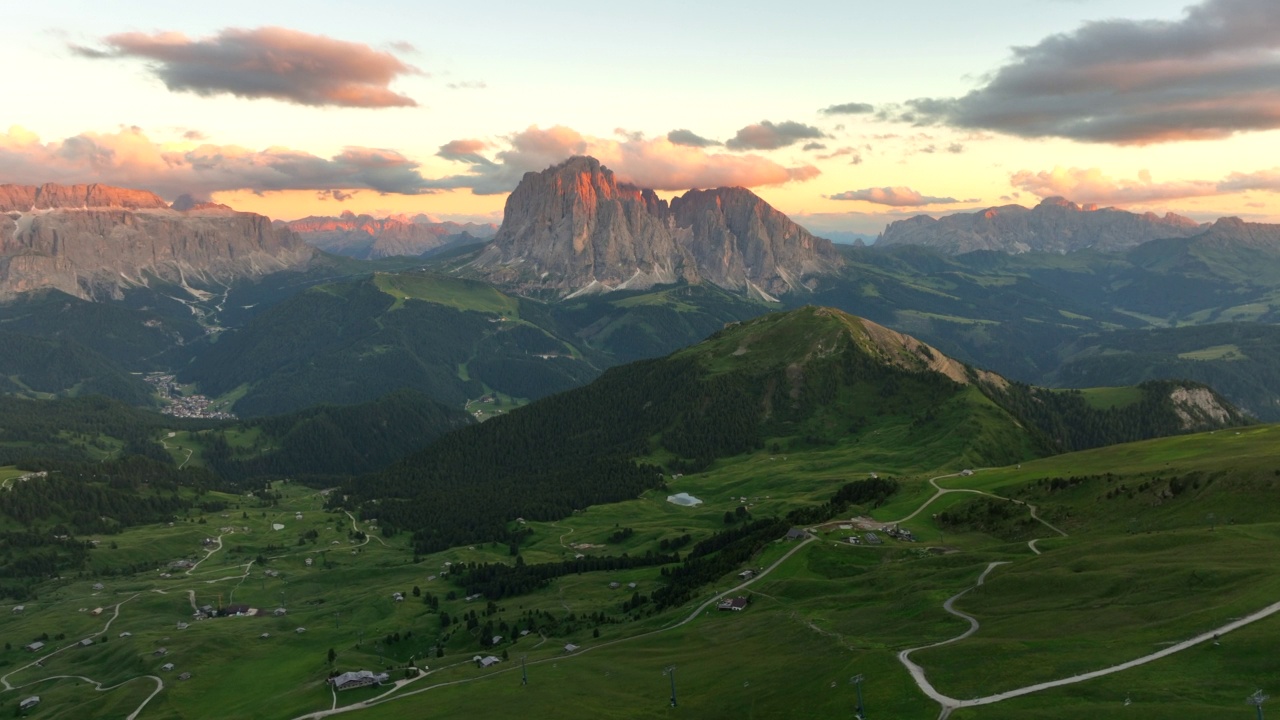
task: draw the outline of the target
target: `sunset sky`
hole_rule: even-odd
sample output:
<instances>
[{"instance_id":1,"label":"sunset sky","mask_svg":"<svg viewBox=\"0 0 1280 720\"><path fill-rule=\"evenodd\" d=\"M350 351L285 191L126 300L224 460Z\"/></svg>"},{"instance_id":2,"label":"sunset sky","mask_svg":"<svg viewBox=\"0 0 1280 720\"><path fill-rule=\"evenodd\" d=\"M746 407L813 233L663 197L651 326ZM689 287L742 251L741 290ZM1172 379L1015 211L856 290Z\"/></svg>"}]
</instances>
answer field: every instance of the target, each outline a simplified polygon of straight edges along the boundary
<instances>
[{"instance_id":1,"label":"sunset sky","mask_svg":"<svg viewBox=\"0 0 1280 720\"><path fill-rule=\"evenodd\" d=\"M690 187L744 184L815 232L876 233L894 219L1065 196L1076 201L1211 219L1224 214L1280 223L1280 6L1273 0L923 0L914 3L826 2L434 2L77 2L7 3L0 60L10 71L0 132L0 183L99 182L150 189L171 200L183 192L287 220L311 214L426 212L442 219L500 221L503 202L522 174L582 153L594 155L627 180L672 194Z\"/></svg>"}]
</instances>

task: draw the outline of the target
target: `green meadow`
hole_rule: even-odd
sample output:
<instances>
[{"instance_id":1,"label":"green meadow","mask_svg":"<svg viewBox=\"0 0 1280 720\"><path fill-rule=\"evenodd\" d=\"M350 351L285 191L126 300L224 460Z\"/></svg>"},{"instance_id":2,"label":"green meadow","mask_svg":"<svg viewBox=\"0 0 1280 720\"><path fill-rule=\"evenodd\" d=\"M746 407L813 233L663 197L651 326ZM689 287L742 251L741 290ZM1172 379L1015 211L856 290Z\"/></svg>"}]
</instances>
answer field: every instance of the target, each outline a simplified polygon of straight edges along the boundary
<instances>
[{"instance_id":1,"label":"green meadow","mask_svg":"<svg viewBox=\"0 0 1280 720\"><path fill-rule=\"evenodd\" d=\"M778 539L747 564L772 569L745 588L735 572L704 588L695 602L661 613L622 609L634 593L646 595L664 582L658 567L567 575L532 593L497 600L471 599L445 573L459 562L513 562L508 547L482 543L415 558L404 536L382 537L375 522L325 510L321 490L277 483L278 501L210 493L228 508L98 538L85 573L46 582L20 612L0 612L2 704L11 707L33 693L44 699L30 717L129 716L163 682L139 718L293 718L365 702L346 713L355 718L493 716L647 718L682 713L695 718L851 717L859 674L868 717L933 720L941 709L918 689L897 658L898 652L955 637L969 624L942 609L943 601L972 585L990 562L1005 562L955 604L982 624L967 640L913 653L937 690L958 700L988 695L1133 660L1280 601L1280 575L1273 570L1280 525L1268 510L1280 479L1277 426L1259 426L1117 446L958 474L964 463L893 448L903 438L888 425L862 445L812 449L772 448L725 460L628 502L592 507L554 523L530 522L519 550L524 563L554 562L578 556L638 555L687 534L696 542L725 527L724 515L742 505L759 518L826 501L842 484L874 474L898 477L903 487L881 507L850 510L868 524L904 522L921 541L850 546L847 516L816 526L816 538L802 545ZM1092 680L951 713L950 718L981 720L1023 717L1244 718L1244 697L1278 677L1280 661L1268 650L1280 641L1280 617L1273 616L1163 659ZM1022 526L947 526L939 519L983 502L1011 504ZM402 685L334 693L323 681L332 671L383 670ZM193 605L258 607L259 616L193 619ZM698 607L731 589L752 599L743 613ZM680 491L702 503L679 507L665 498ZM1028 518L1028 503L1067 537ZM503 662L481 670L472 658L493 654ZM47 635L47 648L35 655L21 647ZM675 667L678 708L670 708L671 666ZM504 636L495 647L480 641L487 632ZM199 564L189 570L169 567L179 559ZM474 610L479 621L469 630L463 622ZM151 568L121 576L121 566Z\"/></svg>"}]
</instances>

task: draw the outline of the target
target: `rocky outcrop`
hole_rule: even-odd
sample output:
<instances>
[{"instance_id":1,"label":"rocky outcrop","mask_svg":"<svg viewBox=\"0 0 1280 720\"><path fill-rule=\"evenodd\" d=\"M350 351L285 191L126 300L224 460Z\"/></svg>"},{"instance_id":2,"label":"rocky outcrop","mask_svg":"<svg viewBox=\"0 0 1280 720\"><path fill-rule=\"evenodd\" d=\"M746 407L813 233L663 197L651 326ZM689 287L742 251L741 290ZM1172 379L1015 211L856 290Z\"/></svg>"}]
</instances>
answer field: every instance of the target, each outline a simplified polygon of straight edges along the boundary
<instances>
[{"instance_id":1,"label":"rocky outcrop","mask_svg":"<svg viewBox=\"0 0 1280 720\"><path fill-rule=\"evenodd\" d=\"M613 172L591 157L575 157L540 173L527 173L507 201L503 223L493 241L470 266L491 280L523 292L552 292L562 297L622 289L644 289L658 284L705 282L763 297L811 287L815 276L837 271L842 261L829 242L809 234L749 191L740 188L694 191L667 204L652 191L616 181Z\"/></svg>"},{"instance_id":2,"label":"rocky outcrop","mask_svg":"<svg viewBox=\"0 0 1280 720\"><path fill-rule=\"evenodd\" d=\"M375 259L393 256L418 256L454 242L470 240L477 241L492 237L497 230L496 225L471 223L438 222L424 215L412 217L397 215L379 218L364 214L359 215L346 211L337 217L311 216L282 224L310 245L327 252L363 259Z\"/></svg>"},{"instance_id":3,"label":"rocky outcrop","mask_svg":"<svg viewBox=\"0 0 1280 720\"><path fill-rule=\"evenodd\" d=\"M1047 198L1034 208L1011 205L990 208L981 212L956 214L936 219L924 215L891 223L876 241L875 246L922 245L950 254L957 254L979 250L992 250L1010 253L1041 252L1063 253L1086 249L1113 252L1123 251L1155 239L1188 237L1204 232L1205 227L1188 218L1169 213L1163 216L1132 213L1114 208L1083 207L1062 198Z\"/></svg>"},{"instance_id":4,"label":"rocky outcrop","mask_svg":"<svg viewBox=\"0 0 1280 720\"><path fill-rule=\"evenodd\" d=\"M59 186L47 185L37 188L29 186L0 186L0 202L6 203L0 222L0 298L50 287L87 300L118 297L124 288L160 280L194 286L266 274L307 264L314 252L291 232L274 228L268 218L257 214L236 212L222 206L193 206L185 211L172 209L157 196L147 192L96 185Z\"/></svg>"},{"instance_id":5,"label":"rocky outcrop","mask_svg":"<svg viewBox=\"0 0 1280 720\"><path fill-rule=\"evenodd\" d=\"M1240 414L1207 386L1176 386L1168 396L1173 405L1174 412L1180 421L1183 430L1189 431L1214 428L1240 422Z\"/></svg>"}]
</instances>

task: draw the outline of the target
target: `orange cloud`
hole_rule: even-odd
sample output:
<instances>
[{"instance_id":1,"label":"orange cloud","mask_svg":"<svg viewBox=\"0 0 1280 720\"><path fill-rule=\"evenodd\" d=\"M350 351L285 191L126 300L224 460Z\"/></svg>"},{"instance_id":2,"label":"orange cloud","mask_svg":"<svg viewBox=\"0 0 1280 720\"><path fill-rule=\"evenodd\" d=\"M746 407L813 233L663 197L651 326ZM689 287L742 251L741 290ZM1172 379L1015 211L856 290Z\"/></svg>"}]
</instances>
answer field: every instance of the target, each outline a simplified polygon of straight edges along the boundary
<instances>
[{"instance_id":1,"label":"orange cloud","mask_svg":"<svg viewBox=\"0 0 1280 720\"><path fill-rule=\"evenodd\" d=\"M1207 181L1154 182L1150 174L1144 170L1136 180L1117 180L1107 176L1098 168L1066 168L1056 167L1051 171L1034 172L1023 170L1013 174L1010 181L1013 186L1042 198L1060 196L1079 203L1105 205L1125 205L1218 195L1224 192L1218 183Z\"/></svg>"},{"instance_id":2,"label":"orange cloud","mask_svg":"<svg viewBox=\"0 0 1280 720\"><path fill-rule=\"evenodd\" d=\"M257 151L231 145L204 144L180 149L154 142L139 128L127 128L114 133L85 133L45 144L34 134L16 126L0 136L0 182L35 184L46 182L84 183L97 182L151 190L170 198L186 193L205 198L214 192L234 190L294 190L371 189L383 193L416 194L433 191L418 171L418 165L394 150L350 146L331 158L323 158L301 151L277 146Z\"/></svg>"},{"instance_id":3,"label":"orange cloud","mask_svg":"<svg viewBox=\"0 0 1280 720\"><path fill-rule=\"evenodd\" d=\"M468 188L477 194L495 194L511 191L526 172L539 171L575 155L592 155L612 169L620 180L656 190L677 190L726 186L760 187L807 180L821 173L811 165L788 167L760 156L710 152L705 149L675 142L665 137L648 139L636 134L625 135L620 139L586 136L571 128L556 126L544 129L534 126L505 138L505 147L494 154L493 159L481 157L471 161L471 172L430 181L430 186L441 188ZM470 149L472 141L455 141L440 148Z\"/></svg>"},{"instance_id":4,"label":"orange cloud","mask_svg":"<svg viewBox=\"0 0 1280 720\"><path fill-rule=\"evenodd\" d=\"M106 50L72 45L72 51L90 59L137 58L148 61L147 68L173 92L190 92L204 96L230 94L245 98L270 98L302 105L374 108L417 106L413 98L389 90L389 84L400 75L421 74L418 69L403 62L389 52L379 51L365 45L279 27L252 29L228 28L211 37L192 39L178 32L145 33L130 32L111 35L103 39Z\"/></svg>"}]
</instances>

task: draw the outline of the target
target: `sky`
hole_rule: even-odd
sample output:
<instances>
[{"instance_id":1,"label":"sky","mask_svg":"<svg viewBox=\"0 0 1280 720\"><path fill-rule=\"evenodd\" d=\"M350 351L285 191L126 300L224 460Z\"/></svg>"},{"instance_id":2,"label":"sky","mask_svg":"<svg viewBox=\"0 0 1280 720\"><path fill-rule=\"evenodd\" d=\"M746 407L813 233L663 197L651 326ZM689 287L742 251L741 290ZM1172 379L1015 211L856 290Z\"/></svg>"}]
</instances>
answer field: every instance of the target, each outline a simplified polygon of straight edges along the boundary
<instances>
[{"instance_id":1,"label":"sky","mask_svg":"<svg viewBox=\"0 0 1280 720\"><path fill-rule=\"evenodd\" d=\"M1280 5L1273 0L919 0L911 4L868 2L561 2L342 2L331 0L197 3L51 0L8 5L0 61L11 77L0 129L0 183L97 182L153 190L170 201L183 193L286 220L308 215L424 213L443 219L500 222L505 197L525 172L541 170L574 154L593 154L623 179L672 196L692 187L744 185L818 234L879 233L887 222L920 214L940 215L1061 195L1079 203L1190 216L1205 222L1224 215L1280 223Z\"/></svg>"}]
</instances>

